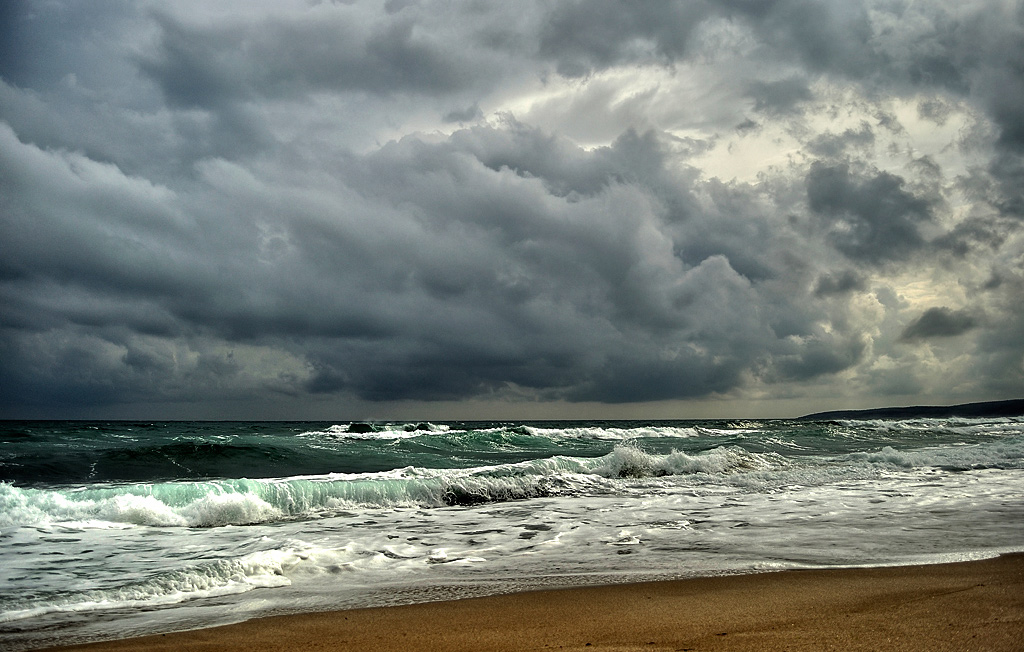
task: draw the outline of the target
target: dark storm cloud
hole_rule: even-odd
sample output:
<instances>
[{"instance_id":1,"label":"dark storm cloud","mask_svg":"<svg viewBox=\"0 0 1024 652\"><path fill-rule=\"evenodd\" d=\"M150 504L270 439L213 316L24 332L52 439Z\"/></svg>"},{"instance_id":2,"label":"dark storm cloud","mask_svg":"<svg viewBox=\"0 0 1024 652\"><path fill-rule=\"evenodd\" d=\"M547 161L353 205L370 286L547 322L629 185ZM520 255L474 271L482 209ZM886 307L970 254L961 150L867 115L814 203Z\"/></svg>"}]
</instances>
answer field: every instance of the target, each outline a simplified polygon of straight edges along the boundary
<instances>
[{"instance_id":1,"label":"dark storm cloud","mask_svg":"<svg viewBox=\"0 0 1024 652\"><path fill-rule=\"evenodd\" d=\"M542 57L555 60L559 74L575 77L585 75L593 70L627 62L636 62L654 58L669 62L684 55L694 31L714 10L711 4L704 2L670 2L658 4L633 4L619 0L558 2L545 21L539 37L539 52Z\"/></svg>"},{"instance_id":2,"label":"dark storm cloud","mask_svg":"<svg viewBox=\"0 0 1024 652\"><path fill-rule=\"evenodd\" d=\"M159 84L169 102L176 106L215 108L232 101L247 101L258 97L295 96L318 90L356 90L387 94L411 91L438 94L455 91L479 80L485 70L471 62L452 44L417 29L414 20L398 16L383 23L340 6L294 19L271 21L241 21L225 26L203 26L188 24L169 16L156 14L161 33L158 51L140 59L140 67Z\"/></svg>"},{"instance_id":3,"label":"dark storm cloud","mask_svg":"<svg viewBox=\"0 0 1024 652\"><path fill-rule=\"evenodd\" d=\"M723 258L707 258L691 270L675 255L672 237L665 232L665 207L652 197L663 176L657 140L628 134L611 147L590 153L521 125L509 130L479 128L455 133L450 141L431 145L410 138L390 145L368 158L355 160L345 177L357 182L360 192L418 207L416 220L426 228L417 248L402 257L417 266L405 272L404 285L431 298L410 317L420 325L437 318L436 328L416 329L409 350L374 351L357 365L327 362L334 370L317 378L320 387L326 374L339 382L352 375L351 388L369 398L396 398L413 389L421 393L425 376L434 373L431 394L513 383L575 397L615 401L616 392L638 393L637 383L614 383L614 379L645 364L673 367L658 356L677 355L675 338L696 330L713 332L706 320L733 321L735 330L722 336L715 349L757 349L741 342L759 328L734 313L753 298L748 285ZM685 358L674 365L679 378L706 365L705 376L735 379L736 372L723 373L722 366L742 368L744 361L719 362L708 354ZM695 392L677 380L649 393ZM633 354L623 359L607 351L628 345Z\"/></svg>"},{"instance_id":4,"label":"dark storm cloud","mask_svg":"<svg viewBox=\"0 0 1024 652\"><path fill-rule=\"evenodd\" d=\"M550 397L611 402L693 396L732 389L752 370L779 378L806 378L843 369L857 361L861 344L849 349L839 334L827 335L812 325L822 313L795 305L789 284L775 280L785 268L791 276L797 260L770 246L759 252L746 245L753 239L766 243L788 236L754 224L758 205L743 187L711 186L712 205L699 210L682 177L669 186L662 141L651 134L626 133L610 147L586 152L563 140L520 125L508 129L478 128L456 132L449 141L432 144L408 138L352 163L344 174L361 194L416 207L415 220L425 228L417 250L400 255L405 264L417 265L403 275L403 287L424 292L431 298L417 311L409 349L359 347L359 365L334 350L320 357L314 385L322 390L345 387L372 399L407 397L407 390L447 397L452 392L497 388L508 382L540 390ZM459 243L432 243L431 237L458 238ZM843 350L831 357L823 351L838 342ZM420 382L433 373L429 390ZM438 256L437 245L452 253ZM430 313L443 306L443 317Z\"/></svg>"},{"instance_id":5,"label":"dark storm cloud","mask_svg":"<svg viewBox=\"0 0 1024 652\"><path fill-rule=\"evenodd\" d=\"M875 263L904 259L922 247L925 242L918 228L921 224L932 219L929 202L916 196L904 189L904 179L886 172L853 173L846 164L832 166L815 162L807 176L807 194L811 210L821 218L837 248L852 259Z\"/></svg>"},{"instance_id":6,"label":"dark storm cloud","mask_svg":"<svg viewBox=\"0 0 1024 652\"><path fill-rule=\"evenodd\" d=\"M1024 152L1002 152L993 158L990 170L994 177L999 182L996 191L990 199L991 203L998 208L1003 215L1020 220L1024 218Z\"/></svg>"},{"instance_id":7,"label":"dark storm cloud","mask_svg":"<svg viewBox=\"0 0 1024 652\"><path fill-rule=\"evenodd\" d=\"M993 391L1018 392L1024 380L1024 367L1020 364L1022 344L1024 340L1024 262L1019 258L997 274L999 282L995 287L989 287L989 292L994 295L995 301L991 304L992 312L986 314L986 328L979 338L979 350L975 363L975 367L986 387Z\"/></svg>"},{"instance_id":8,"label":"dark storm cloud","mask_svg":"<svg viewBox=\"0 0 1024 652\"><path fill-rule=\"evenodd\" d=\"M483 397L620 403L779 391L797 395L811 387L874 382L887 387L925 387L905 343L937 337L1004 391L1020 386L1021 318L1019 251L1024 161L1019 4L955 6L937 2L563 2L500 6L468 2L280 3L239 11L171 3L32 3L6 3L0 21L11 33L0 39L0 363L3 407L223 401L454 400ZM927 311L892 287L900 281L935 277L936 255L975 297L985 325L954 303ZM936 128L974 119L936 158L901 150L915 115ZM958 146L972 157L969 171L950 165ZM742 171L729 167L734 144Z\"/></svg>"},{"instance_id":9,"label":"dark storm cloud","mask_svg":"<svg viewBox=\"0 0 1024 652\"><path fill-rule=\"evenodd\" d=\"M875 143L875 136L871 127L865 121L856 129L851 128L845 130L840 135L827 132L816 137L809 142L807 146L808 151L820 157L827 158L840 158L850 149L869 147Z\"/></svg>"},{"instance_id":10,"label":"dark storm cloud","mask_svg":"<svg viewBox=\"0 0 1024 652\"><path fill-rule=\"evenodd\" d=\"M824 3L811 0L780 0L773 2L755 2L723 0L722 5L732 10L733 14L745 18L766 45L778 52L794 56L811 71L824 71L859 77L878 69L885 62L872 46L873 34L866 7L860 3L846 2Z\"/></svg>"},{"instance_id":11,"label":"dark storm cloud","mask_svg":"<svg viewBox=\"0 0 1024 652\"><path fill-rule=\"evenodd\" d=\"M966 311L955 311L945 307L935 307L927 310L904 330L900 337L901 341L914 341L934 338L951 337L963 334L978 325L975 317Z\"/></svg>"},{"instance_id":12,"label":"dark storm cloud","mask_svg":"<svg viewBox=\"0 0 1024 652\"><path fill-rule=\"evenodd\" d=\"M800 103L813 99L806 80L799 78L790 78L772 82L755 81L749 85L747 93L754 101L754 111L771 114L784 114L797 111Z\"/></svg>"},{"instance_id":13,"label":"dark storm cloud","mask_svg":"<svg viewBox=\"0 0 1024 652\"><path fill-rule=\"evenodd\" d=\"M99 397L100 378L152 378L154 359L132 335L182 334L261 344L302 337L302 354L314 372L301 385L310 392L345 391L368 400L457 398L495 391L513 383L553 398L614 402L702 395L735 387L753 367L772 368L771 350L780 350L778 377L803 378L840 369L856 357L826 358L821 350L832 342L798 321L819 316L787 303L784 292L759 287L737 269L754 269L756 278L769 278L782 262L744 250L750 198L724 186L716 190L713 220L729 229L712 238L704 217L697 219L685 186L671 188L661 139L628 132L612 146L589 152L520 124L504 129L477 127L432 144L410 137L364 156L343 158L334 172L351 187L344 200L322 202L249 177L225 162L204 168L205 181L218 189L217 201L191 209L173 193L66 154L44 153L9 136L5 167L27 201L16 207L6 237L20 246L12 264L34 269L37 277L12 286L12 301L77 331L87 327L115 351L101 361L72 356L98 371L75 384L77 395ZM88 311L38 291L52 278L94 303ZM39 226L60 233L65 245L25 235ZM43 196L30 191L45 175L60 194ZM59 209L70 202L79 205L73 229ZM105 230L110 216L126 215L118 233ZM145 309L136 314L117 301L99 297L122 297ZM762 316L785 313L776 334ZM56 361L30 367L57 373L65 364ZM277 234L261 233L259 224L273 224ZM225 219L227 207L244 216ZM796 331L804 343L783 339ZM105 218L88 207L104 207Z\"/></svg>"},{"instance_id":14,"label":"dark storm cloud","mask_svg":"<svg viewBox=\"0 0 1024 652\"><path fill-rule=\"evenodd\" d=\"M28 48L25 26L25 3L21 0L11 0L0 5L0 76L11 81L22 79L27 73L27 69L31 61L30 57L26 56Z\"/></svg>"},{"instance_id":15,"label":"dark storm cloud","mask_svg":"<svg viewBox=\"0 0 1024 652\"><path fill-rule=\"evenodd\" d=\"M1015 224L1002 220L978 217L966 219L942 236L936 239L933 243L938 249L945 249L960 257L964 257L975 251L995 251L1007 240L1008 236L1019 228Z\"/></svg>"},{"instance_id":16,"label":"dark storm cloud","mask_svg":"<svg viewBox=\"0 0 1024 652\"><path fill-rule=\"evenodd\" d=\"M929 98L920 102L918 106L918 115L922 117L930 120L941 126L945 125L953 110L949 103L933 98Z\"/></svg>"},{"instance_id":17,"label":"dark storm cloud","mask_svg":"<svg viewBox=\"0 0 1024 652\"><path fill-rule=\"evenodd\" d=\"M783 0L768 3L727 0L716 2L690 2L679 0L655 5L630 3L623 0L601 0L597 2L560 2L547 18L540 36L540 55L555 61L562 75L578 76L613 65L654 60L670 62L686 57L699 28L711 19L736 19L753 29L770 49L794 57L814 71L837 71L860 77L883 62L871 46L872 31L865 8L858 3L822 3L809 0ZM785 85L766 88L769 101L786 90ZM789 92L799 93L798 88L788 88Z\"/></svg>"},{"instance_id":18,"label":"dark storm cloud","mask_svg":"<svg viewBox=\"0 0 1024 652\"><path fill-rule=\"evenodd\" d=\"M992 11L976 13L963 29L970 44L975 49L967 60L972 62L977 61L977 68L970 72L972 90L986 99L990 113L1001 129L1000 144L1019 153L1024 149L1024 77L1021 73L1024 68L1024 49L1020 45L1024 30L1024 4L1014 2L995 7Z\"/></svg>"},{"instance_id":19,"label":"dark storm cloud","mask_svg":"<svg viewBox=\"0 0 1024 652\"><path fill-rule=\"evenodd\" d=\"M69 64L68 59L81 54L79 47L88 37L83 37L83 31L109 35L107 19L120 4L117 0L99 0L88 7L71 5L56 5L48 6L29 0L11 0L0 7L0 77L11 83L26 87L50 85L57 82L68 73L73 64ZM106 74L105 69L96 74Z\"/></svg>"},{"instance_id":20,"label":"dark storm cloud","mask_svg":"<svg viewBox=\"0 0 1024 652\"><path fill-rule=\"evenodd\" d=\"M841 295L853 291L857 291L865 289L866 285L862 277L855 272L850 270L845 270L841 272L824 274L817 281L814 292L818 296Z\"/></svg>"},{"instance_id":21,"label":"dark storm cloud","mask_svg":"<svg viewBox=\"0 0 1024 652\"><path fill-rule=\"evenodd\" d=\"M474 122L480 120L484 117L483 113L478 105L475 104L471 106L460 110L459 109L453 110L446 114L442 119L444 123L461 123Z\"/></svg>"},{"instance_id":22,"label":"dark storm cloud","mask_svg":"<svg viewBox=\"0 0 1024 652\"><path fill-rule=\"evenodd\" d=\"M834 374L850 367L860 361L866 347L862 340L855 338L845 341L839 338L817 339L793 355L781 355L776 362L777 371L781 378L796 380L808 380L826 374Z\"/></svg>"}]
</instances>

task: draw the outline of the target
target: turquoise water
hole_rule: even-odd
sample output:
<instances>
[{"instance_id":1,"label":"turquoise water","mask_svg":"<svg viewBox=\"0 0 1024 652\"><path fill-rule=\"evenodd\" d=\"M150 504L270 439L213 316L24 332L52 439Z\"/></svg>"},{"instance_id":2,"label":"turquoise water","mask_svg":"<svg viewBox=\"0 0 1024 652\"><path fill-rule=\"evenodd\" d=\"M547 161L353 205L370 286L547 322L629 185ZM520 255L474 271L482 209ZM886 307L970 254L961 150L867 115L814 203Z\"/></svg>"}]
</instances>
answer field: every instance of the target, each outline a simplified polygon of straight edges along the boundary
<instances>
[{"instance_id":1,"label":"turquoise water","mask_svg":"<svg viewBox=\"0 0 1024 652\"><path fill-rule=\"evenodd\" d=\"M217 624L272 613L405 602L501 592L544 586L845 565L880 565L977 558L1024 548L1024 418L829 421L763 421L338 423L274 422L2 422L0 429L0 640L12 649Z\"/></svg>"}]
</instances>

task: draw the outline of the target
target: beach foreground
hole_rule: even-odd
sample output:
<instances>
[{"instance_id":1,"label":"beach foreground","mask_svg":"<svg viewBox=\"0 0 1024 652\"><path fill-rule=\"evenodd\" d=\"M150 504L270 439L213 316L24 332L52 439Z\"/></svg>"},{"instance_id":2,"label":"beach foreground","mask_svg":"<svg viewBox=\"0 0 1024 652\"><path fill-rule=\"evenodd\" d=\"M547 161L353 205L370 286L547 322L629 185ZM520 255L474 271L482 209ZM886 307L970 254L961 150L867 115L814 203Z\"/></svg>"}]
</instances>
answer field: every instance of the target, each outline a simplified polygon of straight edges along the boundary
<instances>
[{"instance_id":1,"label":"beach foreground","mask_svg":"<svg viewBox=\"0 0 1024 652\"><path fill-rule=\"evenodd\" d=\"M1024 645L1024 553L984 560L940 565L801 571L542 591L405 606L271 617L215 628L63 648L67 651L175 651L409 650L426 651L583 650L1022 650Z\"/></svg>"}]
</instances>

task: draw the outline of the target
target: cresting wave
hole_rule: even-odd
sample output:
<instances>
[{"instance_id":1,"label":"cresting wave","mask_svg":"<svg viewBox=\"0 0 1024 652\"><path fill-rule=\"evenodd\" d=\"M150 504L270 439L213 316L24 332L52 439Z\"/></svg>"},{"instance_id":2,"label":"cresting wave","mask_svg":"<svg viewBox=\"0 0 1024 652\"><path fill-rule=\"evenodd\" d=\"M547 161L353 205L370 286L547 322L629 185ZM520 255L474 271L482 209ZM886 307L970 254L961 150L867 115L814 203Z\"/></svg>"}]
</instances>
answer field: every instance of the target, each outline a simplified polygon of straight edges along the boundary
<instances>
[{"instance_id":1,"label":"cresting wave","mask_svg":"<svg viewBox=\"0 0 1024 652\"><path fill-rule=\"evenodd\" d=\"M201 482L131 483L65 488L23 488L0 482L0 527L65 523L105 523L169 527L213 527L312 518L360 509L430 508L521 500L546 496L599 494L623 489L622 483L641 478L669 478L701 484L726 482L735 486L763 486L779 483L819 484L840 478L870 477L881 469L907 469L925 467L961 469L990 468L1022 468L1024 464L1024 438L1014 437L983 445L937 450L898 451L888 446L873 453L856 453L836 458L843 464L824 473L819 465L774 453L753 453L731 445L693 454L675 451L665 455L651 454L631 445L617 445L610 454L593 458L558 456L512 464L464 469L429 469L410 467L381 473L339 474L271 479L226 479Z\"/></svg>"},{"instance_id":2,"label":"cresting wave","mask_svg":"<svg viewBox=\"0 0 1024 652\"><path fill-rule=\"evenodd\" d=\"M201 482L135 483L54 489L22 488L0 482L0 527L57 523L117 523L152 526L205 527L252 524L285 519L308 518L362 508L425 508L511 501L545 496L603 493L613 489L608 483L614 478L636 478L694 474L719 475L778 466L783 463L777 455L755 455L736 448L720 448L694 455L678 452L660 456L622 444L606 455L595 458L556 457L467 470L407 468L381 473L343 474L275 479L229 479Z\"/></svg>"},{"instance_id":3,"label":"cresting wave","mask_svg":"<svg viewBox=\"0 0 1024 652\"><path fill-rule=\"evenodd\" d=\"M322 430L311 430L300 433L299 437L319 436L328 436L338 438L361 439L401 439L417 437L425 434L450 432L450 426L425 422L413 424L376 424L355 422L345 425L334 425Z\"/></svg>"}]
</instances>

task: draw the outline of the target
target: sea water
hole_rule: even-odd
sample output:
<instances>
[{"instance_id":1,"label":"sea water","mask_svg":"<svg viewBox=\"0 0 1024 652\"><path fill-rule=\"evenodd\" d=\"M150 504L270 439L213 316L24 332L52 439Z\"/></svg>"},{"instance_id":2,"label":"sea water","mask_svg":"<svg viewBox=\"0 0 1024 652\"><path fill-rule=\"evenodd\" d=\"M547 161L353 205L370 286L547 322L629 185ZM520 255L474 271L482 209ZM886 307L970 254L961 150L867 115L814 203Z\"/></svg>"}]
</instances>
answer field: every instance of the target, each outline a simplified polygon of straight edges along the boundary
<instances>
[{"instance_id":1,"label":"sea water","mask_svg":"<svg viewBox=\"0 0 1024 652\"><path fill-rule=\"evenodd\" d=\"M827 421L779 420L760 421L341 423L228 422L0 422L0 647L12 650L210 626L271 614L447 599L547 587L841 566L910 564L975 559L1024 549L1024 418Z\"/></svg>"}]
</instances>

